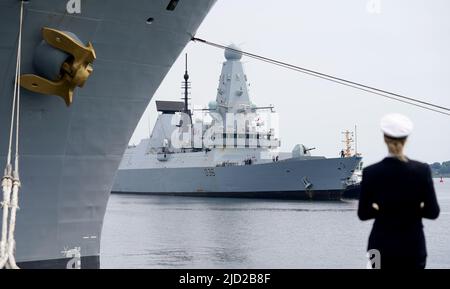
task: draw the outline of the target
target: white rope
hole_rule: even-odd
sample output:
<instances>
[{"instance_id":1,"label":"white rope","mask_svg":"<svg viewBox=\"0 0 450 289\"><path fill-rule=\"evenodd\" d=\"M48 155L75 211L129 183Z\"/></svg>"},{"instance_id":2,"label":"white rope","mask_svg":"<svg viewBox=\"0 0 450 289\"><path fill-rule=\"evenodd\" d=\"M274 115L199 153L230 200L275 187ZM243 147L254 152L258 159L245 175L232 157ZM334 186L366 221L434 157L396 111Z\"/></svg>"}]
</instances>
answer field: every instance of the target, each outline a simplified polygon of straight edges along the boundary
<instances>
[{"instance_id":1,"label":"white rope","mask_svg":"<svg viewBox=\"0 0 450 289\"><path fill-rule=\"evenodd\" d=\"M18 43L15 75L13 99L12 105L10 134L7 161L4 177L2 179L3 199L2 206L3 210L2 227L2 232L0 244L0 269L4 267L14 269L19 269L16 263L14 254L15 252L15 241L14 236L19 193L20 184L19 171L19 143L20 99L20 85L21 63L21 48L23 24L23 1L21 1ZM15 120L15 125L16 133L14 170L12 171L11 159L12 149L12 141L14 125ZM9 223L8 220L9 209L11 209Z\"/></svg>"},{"instance_id":2,"label":"white rope","mask_svg":"<svg viewBox=\"0 0 450 289\"><path fill-rule=\"evenodd\" d=\"M7 164L7 168L5 170L5 174L2 180L3 200L1 204L3 210L2 227L0 246L0 269L3 268L8 260L7 249L7 240L8 218L9 209L11 190L12 192L12 187L11 166Z\"/></svg>"}]
</instances>

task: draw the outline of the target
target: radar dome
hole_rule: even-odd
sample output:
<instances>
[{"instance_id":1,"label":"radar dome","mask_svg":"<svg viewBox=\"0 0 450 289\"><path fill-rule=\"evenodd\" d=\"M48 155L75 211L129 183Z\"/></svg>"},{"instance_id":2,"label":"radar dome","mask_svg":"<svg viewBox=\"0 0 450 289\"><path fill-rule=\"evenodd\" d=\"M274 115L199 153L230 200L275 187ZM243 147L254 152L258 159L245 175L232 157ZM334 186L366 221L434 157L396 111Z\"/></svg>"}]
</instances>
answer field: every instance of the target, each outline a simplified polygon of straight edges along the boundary
<instances>
[{"instance_id":1,"label":"radar dome","mask_svg":"<svg viewBox=\"0 0 450 289\"><path fill-rule=\"evenodd\" d=\"M240 60L242 57L242 53L240 48L233 44L230 44L225 50L224 54L226 59L229 60ZM239 51L236 51L237 50Z\"/></svg>"}]
</instances>

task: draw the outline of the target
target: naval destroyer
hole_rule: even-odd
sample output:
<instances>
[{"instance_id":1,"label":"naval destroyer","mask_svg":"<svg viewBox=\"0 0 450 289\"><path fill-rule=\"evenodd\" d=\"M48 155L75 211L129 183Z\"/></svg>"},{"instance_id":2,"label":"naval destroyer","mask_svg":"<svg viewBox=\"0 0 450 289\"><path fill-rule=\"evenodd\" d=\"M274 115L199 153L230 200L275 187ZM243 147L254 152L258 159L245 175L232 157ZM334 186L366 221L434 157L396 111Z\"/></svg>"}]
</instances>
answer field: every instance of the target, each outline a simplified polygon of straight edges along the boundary
<instances>
[{"instance_id":1,"label":"naval destroyer","mask_svg":"<svg viewBox=\"0 0 450 289\"><path fill-rule=\"evenodd\" d=\"M14 94L15 79L19 80L20 101L19 142L20 183L19 206L15 227L15 260L21 268L99 268L100 239L104 214L116 171L129 140L143 112L168 71L214 4L216 0L128 0L28 0L0 0L0 169L7 167L10 128ZM6 169L4 181L11 180L11 170ZM3 202L3 211L8 210L8 202ZM3 232L7 228L1 224Z\"/></svg>"},{"instance_id":2,"label":"naval destroyer","mask_svg":"<svg viewBox=\"0 0 450 289\"><path fill-rule=\"evenodd\" d=\"M129 147L126 151L120 165L113 188L113 193L151 194L168 195L231 197L242 197L327 200L339 200L362 159L358 156L331 158L310 155L313 149L301 144L296 145L291 153L280 152L280 140L278 136L276 116L272 106L266 107L258 107L250 100L247 79L241 61L242 54L236 46L229 46L226 50L215 101L210 102L207 108L200 110L200 116L188 107L188 98L189 76L186 69L184 85L185 93L184 101L156 101L159 114L149 139L144 139L136 146Z\"/></svg>"}]
</instances>

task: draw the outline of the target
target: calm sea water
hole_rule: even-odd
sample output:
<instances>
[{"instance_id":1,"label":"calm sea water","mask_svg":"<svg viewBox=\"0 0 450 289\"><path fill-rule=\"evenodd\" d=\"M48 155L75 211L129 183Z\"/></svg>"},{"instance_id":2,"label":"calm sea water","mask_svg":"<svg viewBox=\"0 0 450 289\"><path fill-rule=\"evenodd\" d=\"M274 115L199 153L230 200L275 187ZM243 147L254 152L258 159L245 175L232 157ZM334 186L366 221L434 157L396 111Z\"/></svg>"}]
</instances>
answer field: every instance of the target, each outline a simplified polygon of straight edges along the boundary
<instances>
[{"instance_id":1,"label":"calm sea water","mask_svg":"<svg viewBox=\"0 0 450 289\"><path fill-rule=\"evenodd\" d=\"M109 201L102 234L101 261L101 268L366 268L365 250L372 221L360 222L356 215L357 201L329 202L276 201L270 200L197 198L127 195L112 195ZM424 220L428 252L427 268L450 268L450 179L444 179L444 184L435 179L435 186L441 208L440 218L434 221Z\"/></svg>"}]
</instances>

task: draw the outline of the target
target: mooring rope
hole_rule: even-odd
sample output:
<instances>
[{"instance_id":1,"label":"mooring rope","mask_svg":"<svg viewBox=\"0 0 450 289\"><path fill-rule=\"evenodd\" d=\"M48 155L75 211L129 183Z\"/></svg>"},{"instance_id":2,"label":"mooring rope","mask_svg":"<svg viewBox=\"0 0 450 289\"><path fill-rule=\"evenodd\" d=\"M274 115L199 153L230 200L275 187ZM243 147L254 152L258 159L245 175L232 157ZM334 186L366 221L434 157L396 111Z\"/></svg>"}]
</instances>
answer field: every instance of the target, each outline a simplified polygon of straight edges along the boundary
<instances>
[{"instance_id":1,"label":"mooring rope","mask_svg":"<svg viewBox=\"0 0 450 289\"><path fill-rule=\"evenodd\" d=\"M4 175L2 179L3 201L1 204L3 209L2 228L0 246L0 269L4 267L14 269L19 269L16 263L15 256L15 240L14 235L15 231L16 215L18 208L18 203L20 183L19 172L19 133L20 111L20 84L21 62L22 35L23 25L23 7L24 1L21 1L19 24L19 31L15 74L14 89L12 104L11 121L7 159L7 162ZM14 125L15 123L15 151L14 168L11 163L12 155L12 143L13 137ZM8 225L8 220L9 210L11 211Z\"/></svg>"},{"instance_id":2,"label":"mooring rope","mask_svg":"<svg viewBox=\"0 0 450 289\"><path fill-rule=\"evenodd\" d=\"M363 84L316 71L285 62L284 62L245 51L237 49L196 37L191 37L192 41L204 44L221 49L229 50L240 53L246 56L257 60L288 69L315 77L363 91L399 102L411 105L448 116L450 116L450 108L415 98L409 97L396 93Z\"/></svg>"}]
</instances>

